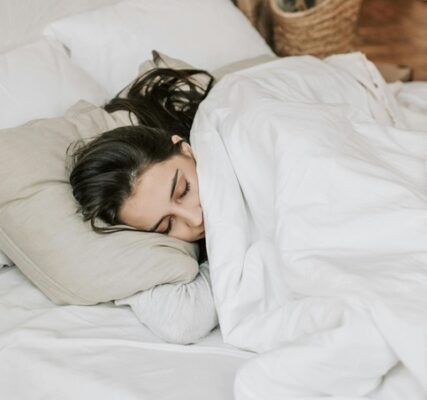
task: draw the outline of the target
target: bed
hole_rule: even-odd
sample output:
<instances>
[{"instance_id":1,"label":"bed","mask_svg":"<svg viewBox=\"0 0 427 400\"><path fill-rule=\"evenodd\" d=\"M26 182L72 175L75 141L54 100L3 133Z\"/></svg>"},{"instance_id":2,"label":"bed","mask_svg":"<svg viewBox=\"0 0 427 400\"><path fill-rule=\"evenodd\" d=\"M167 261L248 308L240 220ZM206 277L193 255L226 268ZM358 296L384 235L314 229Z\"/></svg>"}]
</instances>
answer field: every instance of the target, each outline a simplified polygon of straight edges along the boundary
<instances>
[{"instance_id":1,"label":"bed","mask_svg":"<svg viewBox=\"0 0 427 400\"><path fill-rule=\"evenodd\" d=\"M1 345L0 364L0 398L5 399L118 399L224 400L233 399L234 380L238 369L256 354L252 351L239 349L224 342L218 326L197 343L189 345L170 344L156 335L139 321L128 307L118 307L112 302L86 306L76 305L56 305L35 286L5 255L1 254L2 264L11 264L0 269L0 341ZM42 32L49 23L66 16L89 11L98 7L114 4L118 0L80 0L71 2L64 0L27 0L18 2L2 1L0 5L0 52L6 52L37 40L42 36ZM394 88L415 128L424 128L425 119L420 111L427 102L425 86L395 84ZM103 92L90 100L101 103L112 96L128 77L114 75L115 85L102 85L105 81L110 82L110 76L99 78ZM45 115L35 115L34 118L58 116L74 101L71 95L70 103ZM15 120L10 125L27 122Z\"/></svg>"},{"instance_id":2,"label":"bed","mask_svg":"<svg viewBox=\"0 0 427 400\"><path fill-rule=\"evenodd\" d=\"M185 346L165 343L138 321L130 310L116 307L112 304L89 306L55 306L14 267L5 267L0 271L1 335L1 397L7 399L102 399L232 399L233 380L237 369L252 353L238 350L222 342L218 328L196 345Z\"/></svg>"},{"instance_id":3,"label":"bed","mask_svg":"<svg viewBox=\"0 0 427 400\"><path fill-rule=\"evenodd\" d=\"M0 334L1 338L0 375L0 397L6 399L199 399L233 399L233 379L237 370L254 353L240 350L224 343L218 327L196 344L182 345L167 343L139 321L129 307L118 307L111 302L90 306L56 305L25 277L9 258L1 251L0 263L5 266L0 269L1 302ZM59 0L2 1L0 5L0 53L5 54L43 39L42 31L52 21L117 3L117 0L81 0L72 2ZM69 89L60 82L60 90L45 86L44 90L52 97L65 102L55 109L46 104L26 103L21 91L26 84L15 85L16 92L9 97L2 114L4 126L13 127L35 118L58 117L81 96L94 103L102 104L108 98L115 94L97 86L77 71L70 71L61 59L56 59L56 67L49 64L51 80L74 77L74 93L68 98ZM8 94L4 82L9 83L14 74L14 67L25 69L19 62L31 60L22 54L14 58L2 58L3 98ZM44 47L43 53L32 52L33 68L47 68L35 60L49 55ZM23 116L13 111L19 103L34 113ZM41 89L34 81L28 88L33 92ZM86 92L78 92L84 85ZM10 119L5 120L9 109Z\"/></svg>"}]
</instances>

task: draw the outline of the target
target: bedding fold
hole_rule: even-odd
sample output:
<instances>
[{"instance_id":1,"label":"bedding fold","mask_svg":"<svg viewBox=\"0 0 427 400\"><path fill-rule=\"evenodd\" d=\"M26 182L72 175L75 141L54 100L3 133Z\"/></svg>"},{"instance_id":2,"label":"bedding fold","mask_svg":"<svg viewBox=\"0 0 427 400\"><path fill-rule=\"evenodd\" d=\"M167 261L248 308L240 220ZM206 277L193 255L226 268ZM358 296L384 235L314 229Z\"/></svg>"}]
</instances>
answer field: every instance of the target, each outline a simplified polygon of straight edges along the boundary
<instances>
[{"instance_id":1,"label":"bedding fold","mask_svg":"<svg viewBox=\"0 0 427 400\"><path fill-rule=\"evenodd\" d=\"M361 53L351 53L321 60L308 56L286 58L229 75L218 84L199 108L191 133L191 142L197 162L200 195L205 221L206 239L214 297L224 341L239 348L264 353L243 366L235 383L236 399L256 399L255 393L263 393L263 399L325 398L346 399L382 398L383 393L413 393L414 400L427 395L427 232L426 133L409 130L403 113L377 70Z\"/></svg>"}]
</instances>

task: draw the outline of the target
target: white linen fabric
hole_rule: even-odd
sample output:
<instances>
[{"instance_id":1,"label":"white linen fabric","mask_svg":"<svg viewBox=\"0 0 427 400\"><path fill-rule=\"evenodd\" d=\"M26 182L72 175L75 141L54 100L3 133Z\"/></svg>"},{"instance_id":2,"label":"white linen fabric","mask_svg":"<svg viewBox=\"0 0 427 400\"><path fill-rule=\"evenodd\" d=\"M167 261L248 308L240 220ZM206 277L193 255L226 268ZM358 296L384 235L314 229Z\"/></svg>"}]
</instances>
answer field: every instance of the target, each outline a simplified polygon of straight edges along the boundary
<instances>
[{"instance_id":1,"label":"white linen fabric","mask_svg":"<svg viewBox=\"0 0 427 400\"><path fill-rule=\"evenodd\" d=\"M0 268L1 268L5 266L13 266L14 264L14 262L7 257L4 253L0 251Z\"/></svg>"},{"instance_id":2,"label":"white linen fabric","mask_svg":"<svg viewBox=\"0 0 427 400\"><path fill-rule=\"evenodd\" d=\"M46 39L40 39L39 41L20 47L0 55L0 129L12 127L22 124L34 119L57 117L62 116L66 110L79 100L83 99L96 105L104 104L108 96L105 90L79 67L71 62L63 46L58 42Z\"/></svg>"},{"instance_id":3,"label":"white linen fabric","mask_svg":"<svg viewBox=\"0 0 427 400\"><path fill-rule=\"evenodd\" d=\"M218 329L195 345L187 346L166 343L138 321L133 312L127 307L117 307L111 302L93 306L57 306L46 297L16 268L2 268L0 272L0 398L13 400L80 399L126 400L145 399L168 400L233 400L232 387L237 368L254 354L235 349L231 346L224 344Z\"/></svg>"},{"instance_id":4,"label":"white linen fabric","mask_svg":"<svg viewBox=\"0 0 427 400\"><path fill-rule=\"evenodd\" d=\"M170 343L185 344L196 343L209 334L218 324L218 320L211 289L208 262L201 264L199 274L192 282L179 284L164 284L138 293L125 299L115 301L115 305L129 305L140 321L159 337Z\"/></svg>"},{"instance_id":5,"label":"white linen fabric","mask_svg":"<svg viewBox=\"0 0 427 400\"><path fill-rule=\"evenodd\" d=\"M393 92L402 110L408 125L411 129L423 131L427 131L427 82L418 81L414 82L397 82L390 85Z\"/></svg>"},{"instance_id":6,"label":"white linen fabric","mask_svg":"<svg viewBox=\"0 0 427 400\"><path fill-rule=\"evenodd\" d=\"M274 54L259 34L230 0L130 0L77 15L63 18L48 25L44 33L59 40L69 49L72 60L84 69L106 89L112 97L137 75L138 66L151 56L151 51L155 49L172 57L182 59L198 68L212 70L233 62L265 54Z\"/></svg>"},{"instance_id":7,"label":"white linen fabric","mask_svg":"<svg viewBox=\"0 0 427 400\"><path fill-rule=\"evenodd\" d=\"M414 110L420 111L426 113L427 113L427 82L416 81L414 82L410 82L402 83L400 90L397 95L399 102Z\"/></svg>"},{"instance_id":8,"label":"white linen fabric","mask_svg":"<svg viewBox=\"0 0 427 400\"><path fill-rule=\"evenodd\" d=\"M207 246L214 297L224 342L262 354L240 368L235 384L236 400L261 399L349 399L425 400L427 392L427 206L426 162L427 138L426 133L407 130L405 118L376 68L359 53L329 57L324 61L308 56L286 58L229 75L217 84L198 110L191 134L191 142L196 159L201 202L204 212Z\"/></svg>"}]
</instances>

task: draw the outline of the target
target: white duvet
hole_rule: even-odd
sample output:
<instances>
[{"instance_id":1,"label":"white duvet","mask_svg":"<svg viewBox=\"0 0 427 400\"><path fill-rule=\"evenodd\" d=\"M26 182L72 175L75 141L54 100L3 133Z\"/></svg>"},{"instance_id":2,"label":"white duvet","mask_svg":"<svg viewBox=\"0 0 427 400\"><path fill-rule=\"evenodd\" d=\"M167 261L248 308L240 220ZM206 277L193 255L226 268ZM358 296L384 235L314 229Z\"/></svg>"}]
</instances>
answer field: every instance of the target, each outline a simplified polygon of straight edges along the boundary
<instances>
[{"instance_id":1,"label":"white duvet","mask_svg":"<svg viewBox=\"0 0 427 400\"><path fill-rule=\"evenodd\" d=\"M409 130L401 110L374 66L360 52L321 60L307 56L286 58L230 75L220 82L201 105L192 129L191 142L196 157L214 297L224 341L240 348L262 353L240 368L235 383L236 400L259 399L402 399L419 400L427 398L427 179L426 172L427 132Z\"/></svg>"}]
</instances>

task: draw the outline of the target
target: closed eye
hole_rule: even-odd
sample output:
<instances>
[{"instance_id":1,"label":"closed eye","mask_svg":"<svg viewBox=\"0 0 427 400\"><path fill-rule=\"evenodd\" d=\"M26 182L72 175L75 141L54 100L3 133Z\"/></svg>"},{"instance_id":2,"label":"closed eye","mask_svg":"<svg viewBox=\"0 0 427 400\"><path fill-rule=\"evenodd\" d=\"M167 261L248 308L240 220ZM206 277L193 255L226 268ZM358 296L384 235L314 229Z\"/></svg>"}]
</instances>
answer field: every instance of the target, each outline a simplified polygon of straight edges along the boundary
<instances>
[{"instance_id":1,"label":"closed eye","mask_svg":"<svg viewBox=\"0 0 427 400\"><path fill-rule=\"evenodd\" d=\"M180 194L180 198L182 198L189 192L190 188L190 184L187 180L186 184L185 189L181 195Z\"/></svg>"},{"instance_id":2,"label":"closed eye","mask_svg":"<svg viewBox=\"0 0 427 400\"><path fill-rule=\"evenodd\" d=\"M190 184L187 180L186 183L185 188L183 192L179 197L181 199L187 195L190 189ZM169 221L167 229L164 232L160 232L164 234L169 234L173 226L173 218L169 218Z\"/></svg>"}]
</instances>

